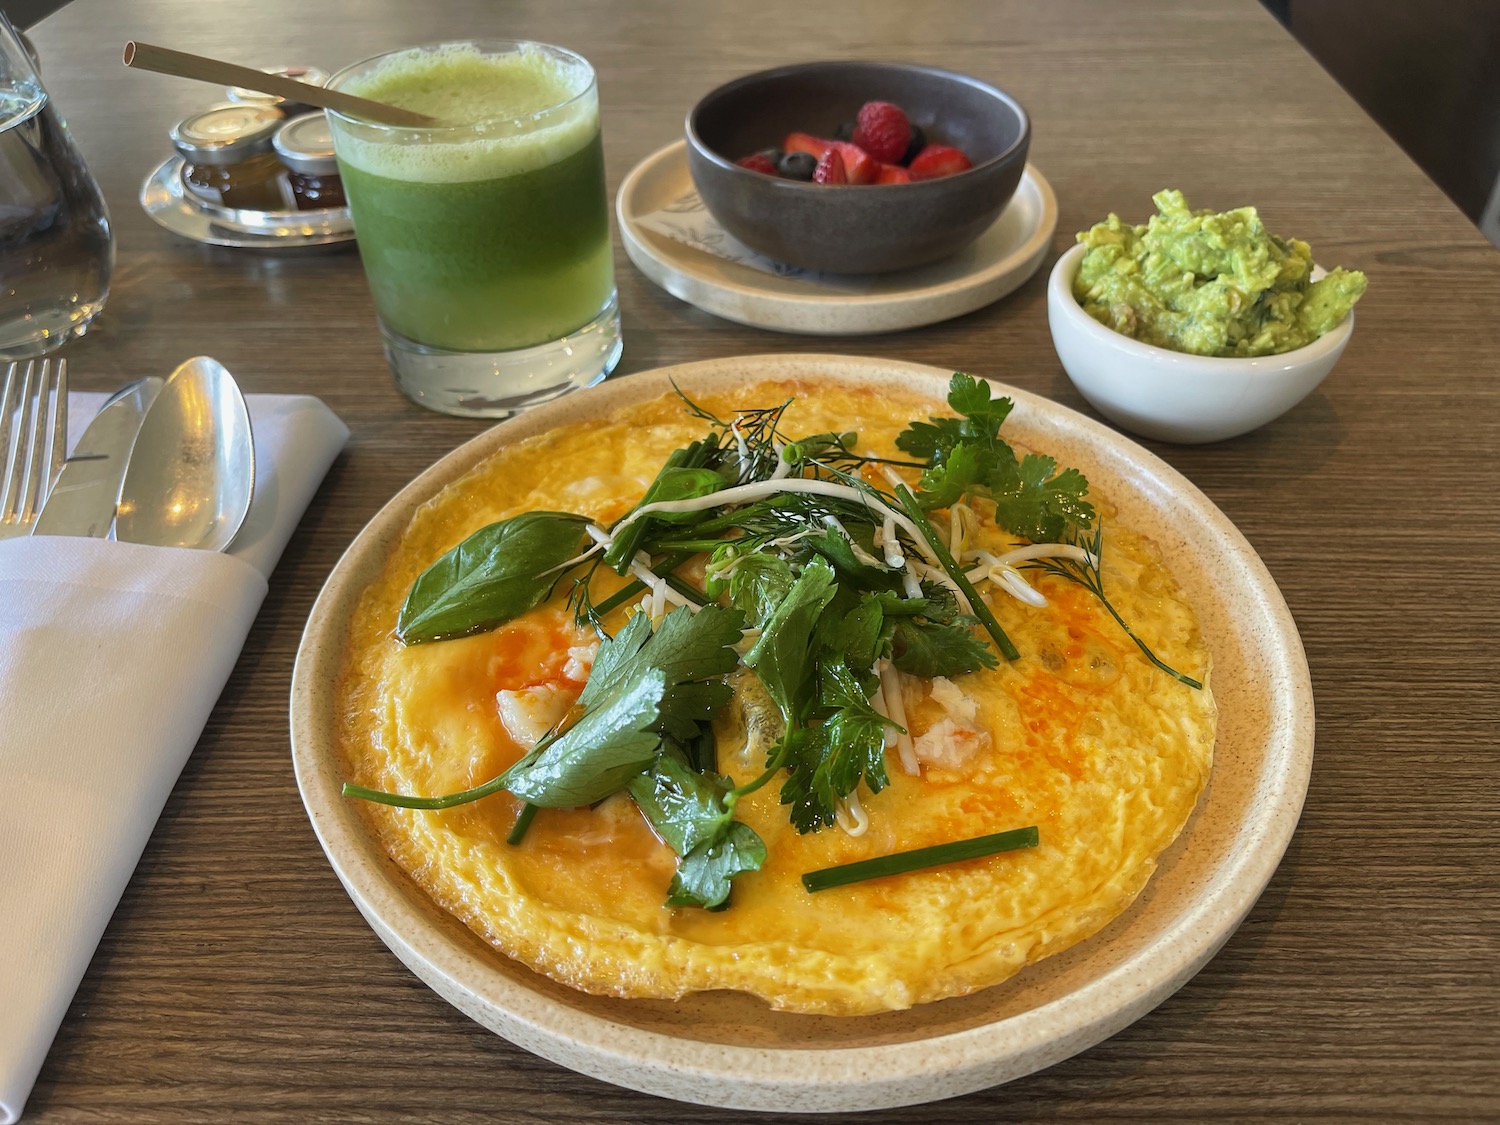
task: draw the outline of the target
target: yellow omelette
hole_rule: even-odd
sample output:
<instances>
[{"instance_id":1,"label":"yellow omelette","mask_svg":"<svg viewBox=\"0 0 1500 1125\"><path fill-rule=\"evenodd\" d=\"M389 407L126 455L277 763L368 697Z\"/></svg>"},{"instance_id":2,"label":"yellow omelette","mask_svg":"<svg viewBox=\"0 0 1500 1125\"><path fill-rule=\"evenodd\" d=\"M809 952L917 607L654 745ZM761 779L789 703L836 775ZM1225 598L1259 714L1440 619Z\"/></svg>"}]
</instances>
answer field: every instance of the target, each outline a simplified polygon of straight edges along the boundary
<instances>
[{"instance_id":1,"label":"yellow omelette","mask_svg":"<svg viewBox=\"0 0 1500 1125\"><path fill-rule=\"evenodd\" d=\"M886 694L908 734L886 754L890 784L877 794L862 786L836 826L805 835L793 828L774 782L743 798L735 812L767 845L765 866L735 879L730 906L720 911L663 905L678 860L624 793L589 808L540 810L519 846L505 842L522 803L505 792L440 812L360 805L391 857L437 902L505 954L568 986L614 997L676 998L716 988L749 992L778 1010L851 1016L900 1009L996 985L1027 965L1089 937L1127 909L1190 816L1210 771L1215 725L1206 648L1194 614L1150 541L1113 522L1108 496L1091 495L1104 526L1103 582L1112 605L1164 663L1204 684L1195 691L1151 664L1091 591L1058 576L1026 572L1043 607L992 589L984 596L1022 658L945 680L898 674ZM397 615L414 580L435 559L486 524L534 509L578 513L606 526L635 506L669 454L705 433L673 395L598 420L566 425L501 450L420 508L353 616L340 684L340 748L348 781L385 791L437 795L470 788L503 773L581 692L598 638L575 622L563 582L546 604L489 633L408 647L393 637ZM897 457L893 439L913 419L947 412L942 402L780 381L702 398L717 415L794 398L782 426L791 434L858 430L860 449ZM1035 825L1040 846L809 894L800 876L833 865ZM744 670L731 677L737 697L716 722L719 771L742 784L763 770L768 739L765 698ZM1000 552L1015 544L977 507L971 540ZM639 608L630 605L608 619L612 632Z\"/></svg>"}]
</instances>

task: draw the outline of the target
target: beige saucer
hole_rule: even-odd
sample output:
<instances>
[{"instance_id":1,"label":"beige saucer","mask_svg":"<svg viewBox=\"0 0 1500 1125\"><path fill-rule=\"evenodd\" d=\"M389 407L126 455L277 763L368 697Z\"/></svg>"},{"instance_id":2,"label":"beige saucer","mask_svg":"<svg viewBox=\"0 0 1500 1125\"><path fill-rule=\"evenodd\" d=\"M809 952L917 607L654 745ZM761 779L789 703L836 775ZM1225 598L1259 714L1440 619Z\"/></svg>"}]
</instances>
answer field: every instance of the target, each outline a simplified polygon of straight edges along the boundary
<instances>
[{"instance_id":1,"label":"beige saucer","mask_svg":"<svg viewBox=\"0 0 1500 1125\"><path fill-rule=\"evenodd\" d=\"M793 354L704 361L616 379L505 421L444 457L389 502L359 535L336 567L313 608L298 655L291 698L293 756L299 787L316 833L345 888L377 934L424 982L474 1020L539 1055L605 1081L681 1101L757 1110L827 1112L881 1108L951 1097L1021 1077L1083 1050L1141 1017L1191 978L1235 930L1267 883L1297 826L1313 753L1313 703L1307 663L1287 606L1258 556L1220 511L1187 480L1149 452L1104 426L1030 393L999 387L1017 402L1006 433L1077 468L1119 507L1116 519L1153 536L1198 615L1212 654L1220 720L1212 778L1198 808L1136 904L1097 935L981 993L873 1017L839 1018L775 1013L746 996L712 992L679 1002L618 1000L575 993L505 958L432 902L385 856L352 802L341 797L334 692L350 613L418 506L500 446L564 423L608 416L620 406L668 393L674 383L690 394L766 379L799 377L881 390L919 387L941 401L949 372L897 361Z\"/></svg>"},{"instance_id":2,"label":"beige saucer","mask_svg":"<svg viewBox=\"0 0 1500 1125\"><path fill-rule=\"evenodd\" d=\"M1011 202L987 231L963 250L939 262L906 271L854 279L855 289L833 288L793 276L779 276L710 254L643 226L640 220L676 201L694 188L681 140L652 154L633 169L619 189L615 210L628 257L647 277L676 297L718 316L755 327L811 335L860 335L893 332L947 320L989 305L1018 288L1035 273L1048 253L1057 221L1057 204L1050 185L1035 166L1028 163Z\"/></svg>"}]
</instances>

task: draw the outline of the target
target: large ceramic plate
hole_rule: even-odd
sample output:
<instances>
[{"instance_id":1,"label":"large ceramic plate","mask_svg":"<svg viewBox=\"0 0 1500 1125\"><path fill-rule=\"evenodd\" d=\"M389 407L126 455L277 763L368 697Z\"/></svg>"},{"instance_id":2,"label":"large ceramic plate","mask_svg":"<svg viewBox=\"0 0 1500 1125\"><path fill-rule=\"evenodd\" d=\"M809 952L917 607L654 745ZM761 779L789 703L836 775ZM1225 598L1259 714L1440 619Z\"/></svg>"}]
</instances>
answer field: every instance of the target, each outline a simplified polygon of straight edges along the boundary
<instances>
[{"instance_id":1,"label":"large ceramic plate","mask_svg":"<svg viewBox=\"0 0 1500 1125\"><path fill-rule=\"evenodd\" d=\"M1048 252L1058 219L1054 192L1038 168L1028 163L1014 196L993 224L970 245L931 265L884 274L837 279L833 286L810 280L799 271L786 276L770 273L694 248L651 228L641 221L694 190L682 140L647 157L630 172L617 194L616 213L626 254L645 275L674 296L722 318L760 328L812 335L865 335L894 332L950 319L989 305L1017 289L1035 273Z\"/></svg>"},{"instance_id":2,"label":"large ceramic plate","mask_svg":"<svg viewBox=\"0 0 1500 1125\"><path fill-rule=\"evenodd\" d=\"M1139 1018L1187 981L1232 933L1268 882L1296 826L1309 774L1313 745L1313 702L1304 652L1284 601L1256 553L1216 507L1181 475L1125 437L1043 398L1001 387L1017 401L1006 433L1085 471L1093 488L1115 500L1121 520L1153 536L1199 616L1213 656L1220 725L1212 778L1195 814L1134 906L1097 935L981 993L873 1017L841 1018L774 1013L747 997L716 992L676 1003L591 997L562 987L501 956L432 902L388 859L351 802L341 798L334 693L350 613L419 505L502 445L567 422L607 416L619 406L668 392L672 380L688 392L732 388L760 378L792 377L857 384L875 395L894 387L928 389L937 402L946 390L948 371L892 361L788 354L716 360L629 376L535 409L488 431L445 457L396 496L360 534L332 573L311 614L295 669L291 706L293 751L299 786L316 832L351 898L381 938L422 980L470 1017L520 1045L577 1071L652 1094L707 1104L765 1110L840 1111L909 1104L957 1095L1023 1076L1083 1050Z\"/></svg>"}]
</instances>

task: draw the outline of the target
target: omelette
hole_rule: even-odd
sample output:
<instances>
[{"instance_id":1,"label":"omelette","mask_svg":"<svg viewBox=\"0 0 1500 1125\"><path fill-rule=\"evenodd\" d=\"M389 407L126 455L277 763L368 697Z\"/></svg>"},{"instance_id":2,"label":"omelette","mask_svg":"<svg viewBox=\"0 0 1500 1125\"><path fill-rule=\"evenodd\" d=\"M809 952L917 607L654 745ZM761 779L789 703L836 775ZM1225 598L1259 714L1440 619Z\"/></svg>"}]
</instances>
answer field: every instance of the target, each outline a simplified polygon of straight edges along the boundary
<instances>
[{"instance_id":1,"label":"omelette","mask_svg":"<svg viewBox=\"0 0 1500 1125\"><path fill-rule=\"evenodd\" d=\"M897 1010L986 988L1092 935L1129 907L1190 816L1210 771L1215 723L1207 650L1196 618L1151 541L1114 521L1109 499L1045 455L1006 444L985 384L956 377L950 402L781 380L691 399L675 394L507 445L419 508L353 615L340 682L338 743L348 785L389 855L437 902L504 954L567 986L612 997L672 999L707 990L741 990L787 1012L855 1015ZM875 875L814 891L806 876L876 859ZM1008 849L953 859L954 843L997 836Z\"/></svg>"}]
</instances>

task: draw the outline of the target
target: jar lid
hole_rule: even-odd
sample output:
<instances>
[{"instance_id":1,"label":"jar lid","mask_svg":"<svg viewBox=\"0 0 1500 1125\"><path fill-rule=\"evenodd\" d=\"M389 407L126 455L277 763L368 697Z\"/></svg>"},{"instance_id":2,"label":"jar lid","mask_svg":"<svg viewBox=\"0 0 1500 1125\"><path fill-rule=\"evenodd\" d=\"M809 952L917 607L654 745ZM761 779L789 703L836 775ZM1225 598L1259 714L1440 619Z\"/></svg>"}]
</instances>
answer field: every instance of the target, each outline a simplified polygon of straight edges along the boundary
<instances>
[{"instance_id":1,"label":"jar lid","mask_svg":"<svg viewBox=\"0 0 1500 1125\"><path fill-rule=\"evenodd\" d=\"M193 163L220 166L232 165L254 156L271 151L273 134L286 117L279 108L264 106L230 104L218 106L190 116L173 128L170 135L176 150Z\"/></svg>"},{"instance_id":2,"label":"jar lid","mask_svg":"<svg viewBox=\"0 0 1500 1125\"><path fill-rule=\"evenodd\" d=\"M290 115L303 112L308 108L303 103L244 87L237 86L226 89L226 95L231 102L246 104L274 106L282 109ZM282 77L320 87L325 86L330 77L329 73L317 67L294 65L258 68L265 73Z\"/></svg>"},{"instance_id":3,"label":"jar lid","mask_svg":"<svg viewBox=\"0 0 1500 1125\"><path fill-rule=\"evenodd\" d=\"M320 110L290 119L277 130L273 142L275 150L282 163L291 170L306 175L333 175L338 171L330 129L325 114Z\"/></svg>"}]
</instances>

